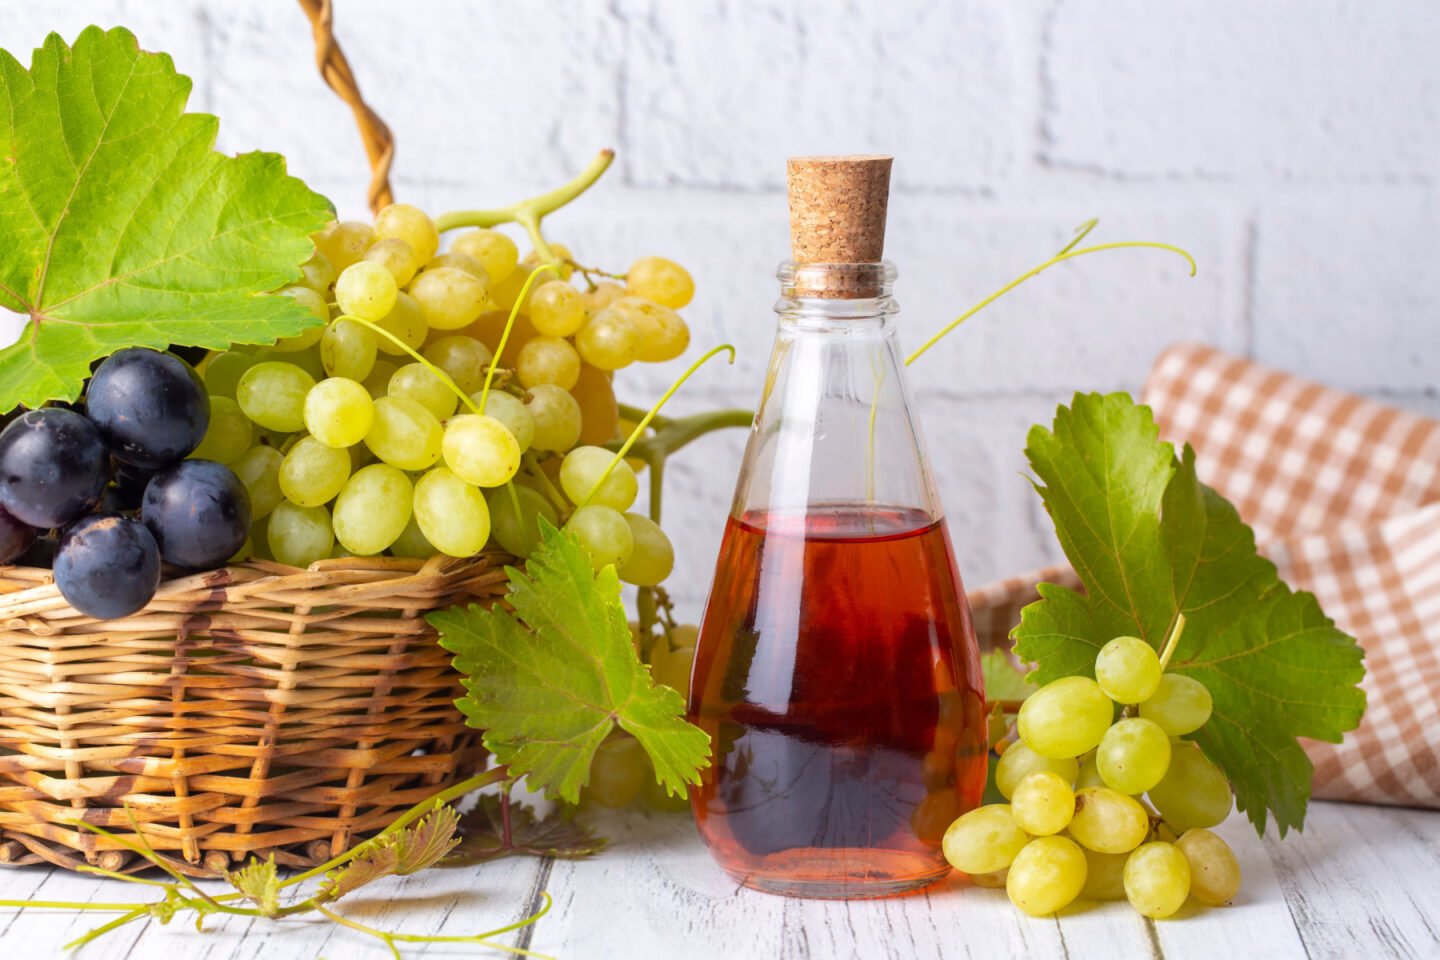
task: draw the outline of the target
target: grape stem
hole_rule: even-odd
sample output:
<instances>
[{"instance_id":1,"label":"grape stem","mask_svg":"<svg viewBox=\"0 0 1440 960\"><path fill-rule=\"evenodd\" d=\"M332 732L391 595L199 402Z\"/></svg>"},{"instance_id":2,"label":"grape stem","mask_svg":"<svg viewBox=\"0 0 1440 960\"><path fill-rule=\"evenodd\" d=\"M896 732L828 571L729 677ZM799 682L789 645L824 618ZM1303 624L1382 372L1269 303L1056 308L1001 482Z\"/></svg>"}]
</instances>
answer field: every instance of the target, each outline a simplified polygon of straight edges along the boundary
<instances>
[{"instance_id":1,"label":"grape stem","mask_svg":"<svg viewBox=\"0 0 1440 960\"><path fill-rule=\"evenodd\" d=\"M442 215L435 220L436 228L441 232L463 227L491 228L500 224L514 222L525 228L536 251L547 261L558 266L562 262L545 240L541 230L541 222L546 215L568 204L589 189L609 167L615 157L613 149L604 149L571 181L553 190L504 207L485 210L469 210L453 211Z\"/></svg>"},{"instance_id":2,"label":"grape stem","mask_svg":"<svg viewBox=\"0 0 1440 960\"><path fill-rule=\"evenodd\" d=\"M640 458L650 465L676 452L698 438L720 429L750 427L754 419L753 411L737 408L706 412L679 418L655 417L652 422L656 432L629 445L625 455ZM619 408L622 415L629 419L644 415L642 410L621 404ZM618 440L603 445L608 449L619 450L623 447Z\"/></svg>"}]
</instances>

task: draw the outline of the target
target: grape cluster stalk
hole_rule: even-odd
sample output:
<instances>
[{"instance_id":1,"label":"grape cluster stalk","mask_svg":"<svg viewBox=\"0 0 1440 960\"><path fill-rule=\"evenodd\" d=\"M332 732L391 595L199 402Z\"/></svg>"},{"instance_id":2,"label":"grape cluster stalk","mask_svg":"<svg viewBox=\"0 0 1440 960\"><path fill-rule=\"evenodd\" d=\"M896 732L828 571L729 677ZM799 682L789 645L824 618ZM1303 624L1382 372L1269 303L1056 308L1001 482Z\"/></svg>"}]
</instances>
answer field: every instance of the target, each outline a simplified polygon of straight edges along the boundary
<instances>
[{"instance_id":1,"label":"grape cluster stalk","mask_svg":"<svg viewBox=\"0 0 1440 960\"><path fill-rule=\"evenodd\" d=\"M1209 690L1192 678L1164 670L1184 629L1184 616L1178 616L1162 653L1137 637L1115 637L1099 650L1091 677L1073 676L1053 681L1030 695L1020 707L1017 724L1019 739L1004 751L995 770L995 786L1008 803L987 804L959 817L944 834L943 848L948 861L982 887L1004 887L1015 906L1034 917L1054 914L1076 899L1127 900L1142 915L1154 919L1172 916L1190 899L1211 907L1229 903L1239 890L1242 872L1226 842L1209 829L1226 819L1234 802L1226 777L1188 738L1203 727L1212 714Z\"/></svg>"}]
</instances>

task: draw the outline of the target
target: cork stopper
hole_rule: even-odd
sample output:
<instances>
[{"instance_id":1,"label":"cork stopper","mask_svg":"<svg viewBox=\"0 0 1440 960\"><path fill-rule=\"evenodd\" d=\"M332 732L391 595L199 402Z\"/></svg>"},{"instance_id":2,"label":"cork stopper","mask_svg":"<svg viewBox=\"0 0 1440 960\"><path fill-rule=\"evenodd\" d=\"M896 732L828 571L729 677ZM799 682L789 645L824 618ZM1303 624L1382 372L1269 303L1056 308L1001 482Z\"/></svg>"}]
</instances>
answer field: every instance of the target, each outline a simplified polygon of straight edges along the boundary
<instances>
[{"instance_id":1,"label":"cork stopper","mask_svg":"<svg viewBox=\"0 0 1440 960\"><path fill-rule=\"evenodd\" d=\"M795 264L872 265L882 262L892 157L886 156L792 157L787 165L792 254ZM796 290L797 295L836 298L862 298L875 296L879 291L875 269L837 269L828 271L802 271L805 278L804 288Z\"/></svg>"}]
</instances>

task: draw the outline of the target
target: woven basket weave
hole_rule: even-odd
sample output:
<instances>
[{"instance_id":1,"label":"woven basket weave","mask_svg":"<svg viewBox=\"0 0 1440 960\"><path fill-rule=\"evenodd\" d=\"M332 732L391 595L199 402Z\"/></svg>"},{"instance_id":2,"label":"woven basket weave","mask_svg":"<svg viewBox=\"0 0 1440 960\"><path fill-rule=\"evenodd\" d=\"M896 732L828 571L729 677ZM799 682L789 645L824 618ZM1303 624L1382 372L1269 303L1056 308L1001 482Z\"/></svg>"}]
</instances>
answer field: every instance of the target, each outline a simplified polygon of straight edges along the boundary
<instances>
[{"instance_id":1,"label":"woven basket weave","mask_svg":"<svg viewBox=\"0 0 1440 960\"><path fill-rule=\"evenodd\" d=\"M80 819L133 839L132 816L149 844L178 869L195 876L211 876L256 853L293 866L310 866L345 850L356 838L381 828L400 812L475 770L483 751L452 703L461 687L423 614L459 602L491 602L505 589L501 558L482 556L471 560L355 558L322 561L305 570L257 561L167 581L147 608L125 619L96 622L65 604L48 569L0 567L0 863L48 862L72 869L86 862L123 871L147 866L114 841L74 825Z\"/></svg>"}]
</instances>

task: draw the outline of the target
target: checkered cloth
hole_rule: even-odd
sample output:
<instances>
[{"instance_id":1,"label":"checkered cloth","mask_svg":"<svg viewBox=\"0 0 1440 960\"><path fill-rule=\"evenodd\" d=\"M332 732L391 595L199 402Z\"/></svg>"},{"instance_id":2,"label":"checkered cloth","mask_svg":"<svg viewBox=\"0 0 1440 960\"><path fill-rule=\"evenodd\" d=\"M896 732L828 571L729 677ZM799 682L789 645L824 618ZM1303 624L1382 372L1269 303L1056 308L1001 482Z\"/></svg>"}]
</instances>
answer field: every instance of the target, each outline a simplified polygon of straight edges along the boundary
<instances>
[{"instance_id":1,"label":"checkered cloth","mask_svg":"<svg viewBox=\"0 0 1440 960\"><path fill-rule=\"evenodd\" d=\"M1160 355L1141 397L1153 410L1163 438L1194 445L1200 478L1229 499L1255 531L1258 545L1292 587L1313 592L1328 615L1361 642L1366 654L1368 708L1360 727L1340 744L1305 743L1315 766L1315 797L1440 808L1440 422L1322 386L1198 345L1179 345ZM1062 565L988 585L969 595L982 645L1002 646L1022 607L1036 598L1034 584L1042 580L1080 586L1073 572Z\"/></svg>"}]
</instances>

